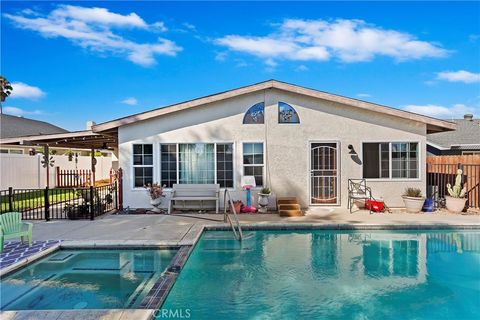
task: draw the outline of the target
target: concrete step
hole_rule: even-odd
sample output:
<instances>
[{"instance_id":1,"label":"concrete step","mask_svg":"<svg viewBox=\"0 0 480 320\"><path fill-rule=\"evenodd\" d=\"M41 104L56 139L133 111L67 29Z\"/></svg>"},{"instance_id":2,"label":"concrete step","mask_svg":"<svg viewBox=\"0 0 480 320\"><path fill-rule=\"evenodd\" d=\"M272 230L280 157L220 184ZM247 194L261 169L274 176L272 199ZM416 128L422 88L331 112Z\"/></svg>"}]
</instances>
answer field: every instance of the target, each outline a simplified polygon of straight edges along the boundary
<instances>
[{"instance_id":1,"label":"concrete step","mask_svg":"<svg viewBox=\"0 0 480 320\"><path fill-rule=\"evenodd\" d=\"M300 210L279 210L279 215L283 217L288 217L303 216L303 212Z\"/></svg>"},{"instance_id":2,"label":"concrete step","mask_svg":"<svg viewBox=\"0 0 480 320\"><path fill-rule=\"evenodd\" d=\"M293 204L279 204L278 206L278 210L301 210L301 208L299 204L297 203Z\"/></svg>"}]
</instances>

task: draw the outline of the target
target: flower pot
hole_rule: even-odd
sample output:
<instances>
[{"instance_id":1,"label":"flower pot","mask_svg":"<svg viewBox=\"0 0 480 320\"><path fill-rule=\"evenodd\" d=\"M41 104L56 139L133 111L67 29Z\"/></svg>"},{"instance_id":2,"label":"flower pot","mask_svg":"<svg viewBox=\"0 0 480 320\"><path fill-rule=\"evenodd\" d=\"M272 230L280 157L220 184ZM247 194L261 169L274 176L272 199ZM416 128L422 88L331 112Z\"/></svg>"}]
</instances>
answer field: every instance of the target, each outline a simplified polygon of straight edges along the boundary
<instances>
[{"instance_id":1,"label":"flower pot","mask_svg":"<svg viewBox=\"0 0 480 320\"><path fill-rule=\"evenodd\" d=\"M258 193L258 205L262 207L267 207L269 202L269 198L270 194L266 194Z\"/></svg>"},{"instance_id":2,"label":"flower pot","mask_svg":"<svg viewBox=\"0 0 480 320\"><path fill-rule=\"evenodd\" d=\"M456 198L448 196L445 196L446 200L446 208L450 211L455 213L459 213L463 211L464 210L467 199L465 198Z\"/></svg>"},{"instance_id":3,"label":"flower pot","mask_svg":"<svg viewBox=\"0 0 480 320\"><path fill-rule=\"evenodd\" d=\"M420 212L423 206L425 201L425 197L414 197L402 196L406 208L406 212L411 213L416 213Z\"/></svg>"},{"instance_id":4,"label":"flower pot","mask_svg":"<svg viewBox=\"0 0 480 320\"><path fill-rule=\"evenodd\" d=\"M243 205L241 201L235 201L234 203L233 201L233 206L235 210L235 213L240 213L242 205ZM233 212L233 210L234 209L230 208L230 211Z\"/></svg>"},{"instance_id":5,"label":"flower pot","mask_svg":"<svg viewBox=\"0 0 480 320\"><path fill-rule=\"evenodd\" d=\"M158 213L162 211L157 207L162 203L162 199L160 196L159 198L153 199L150 200L150 204L154 207L153 208L151 211Z\"/></svg>"}]
</instances>

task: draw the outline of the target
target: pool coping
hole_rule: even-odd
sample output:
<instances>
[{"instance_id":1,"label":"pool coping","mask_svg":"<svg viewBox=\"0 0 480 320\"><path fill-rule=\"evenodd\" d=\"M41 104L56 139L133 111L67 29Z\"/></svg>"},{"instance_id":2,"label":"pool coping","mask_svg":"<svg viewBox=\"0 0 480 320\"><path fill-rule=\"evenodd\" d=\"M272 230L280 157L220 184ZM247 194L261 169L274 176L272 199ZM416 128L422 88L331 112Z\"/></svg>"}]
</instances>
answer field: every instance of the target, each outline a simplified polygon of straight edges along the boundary
<instances>
[{"instance_id":1,"label":"pool coping","mask_svg":"<svg viewBox=\"0 0 480 320\"><path fill-rule=\"evenodd\" d=\"M61 249L145 249L149 248L166 249L179 249L165 270L141 303L142 308L132 309L93 309L71 310L32 310L0 311L1 320L8 320L20 317L36 319L70 319L78 317L83 318L99 318L111 320L134 320L153 319L156 311L160 309L201 236L206 231L228 231L232 229L229 225L209 224L205 225L193 225L187 232L180 241L132 240L67 240L61 241L56 245L0 270L0 276L3 277L14 272L19 269ZM264 230L268 231L283 230L345 230L350 231L363 230L480 230L480 225L468 224L434 224L430 223L404 224L330 224L308 223L250 223L241 225L242 230Z\"/></svg>"}]
</instances>

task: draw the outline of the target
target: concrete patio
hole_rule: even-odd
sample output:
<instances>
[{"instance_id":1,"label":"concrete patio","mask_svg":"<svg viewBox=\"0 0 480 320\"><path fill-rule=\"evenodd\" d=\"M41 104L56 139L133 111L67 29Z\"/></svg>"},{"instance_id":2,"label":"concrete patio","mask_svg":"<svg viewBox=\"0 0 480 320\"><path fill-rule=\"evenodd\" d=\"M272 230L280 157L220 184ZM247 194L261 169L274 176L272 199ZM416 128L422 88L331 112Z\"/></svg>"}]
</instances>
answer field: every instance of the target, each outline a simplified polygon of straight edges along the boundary
<instances>
[{"instance_id":1,"label":"concrete patio","mask_svg":"<svg viewBox=\"0 0 480 320\"><path fill-rule=\"evenodd\" d=\"M33 240L67 240L67 242L91 244L91 242L102 242L106 244L120 241L157 245L177 245L187 240L192 245L204 226L224 226L223 214L209 214L188 213L184 214L162 215L108 215L93 221L87 220L57 220L48 222L42 221L34 221ZM364 228L369 227L394 226L398 228L402 226L423 225L430 228L434 226L442 227L449 227L474 226L480 228L480 215L459 215L443 213L421 214L393 213L378 213L370 214L366 211L358 211L351 214L341 209L330 210L326 209L310 210L304 217L295 217L283 218L274 213L264 214L244 214L238 215L241 224L245 226L250 225L260 226L289 224L298 226L307 225L330 227L341 225Z\"/></svg>"}]
</instances>

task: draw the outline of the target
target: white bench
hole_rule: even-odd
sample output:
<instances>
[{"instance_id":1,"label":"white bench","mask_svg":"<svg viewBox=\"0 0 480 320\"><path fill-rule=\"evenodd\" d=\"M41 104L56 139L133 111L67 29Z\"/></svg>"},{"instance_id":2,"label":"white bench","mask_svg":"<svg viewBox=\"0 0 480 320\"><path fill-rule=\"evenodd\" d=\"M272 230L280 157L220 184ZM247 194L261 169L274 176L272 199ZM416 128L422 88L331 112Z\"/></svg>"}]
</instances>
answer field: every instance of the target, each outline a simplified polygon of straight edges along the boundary
<instances>
[{"instance_id":1,"label":"white bench","mask_svg":"<svg viewBox=\"0 0 480 320\"><path fill-rule=\"evenodd\" d=\"M216 201L216 213L219 213L219 204L220 188L219 184L173 184L171 195L168 207L168 214L170 214L174 205L174 201L183 201L185 205L185 201L200 201L200 209L203 209L203 201Z\"/></svg>"}]
</instances>

